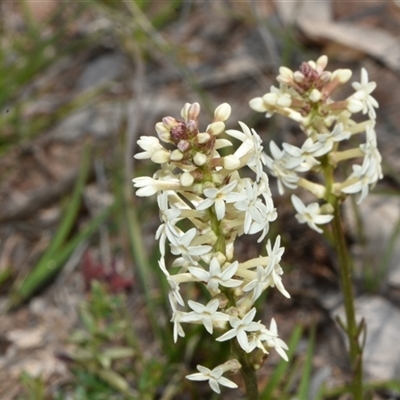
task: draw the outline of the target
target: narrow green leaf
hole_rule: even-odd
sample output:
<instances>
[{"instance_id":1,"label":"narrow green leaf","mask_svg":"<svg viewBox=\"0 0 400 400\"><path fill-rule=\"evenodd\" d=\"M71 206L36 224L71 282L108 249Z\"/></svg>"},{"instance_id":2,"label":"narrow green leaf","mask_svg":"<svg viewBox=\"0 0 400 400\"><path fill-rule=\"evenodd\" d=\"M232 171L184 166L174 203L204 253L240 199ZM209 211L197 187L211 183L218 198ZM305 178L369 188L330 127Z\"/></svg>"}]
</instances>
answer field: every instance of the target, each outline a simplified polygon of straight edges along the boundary
<instances>
[{"instance_id":1,"label":"narrow green leaf","mask_svg":"<svg viewBox=\"0 0 400 400\"><path fill-rule=\"evenodd\" d=\"M309 400L309 393L310 383L312 368L312 364L314 352L315 338L315 326L313 326L311 330L309 342L306 359L303 368L303 372L301 380L300 385L298 396L299 400Z\"/></svg>"},{"instance_id":2,"label":"narrow green leaf","mask_svg":"<svg viewBox=\"0 0 400 400\"><path fill-rule=\"evenodd\" d=\"M271 399L273 393L278 387L281 383L291 363L290 361L295 353L298 344L301 338L303 330L301 326L296 326L289 341L288 345L289 349L287 353L288 354L289 362L284 361L286 360L281 359L276 368L268 383L265 388L262 392L260 396L260 400L267 400Z\"/></svg>"},{"instance_id":3,"label":"narrow green leaf","mask_svg":"<svg viewBox=\"0 0 400 400\"><path fill-rule=\"evenodd\" d=\"M57 273L70 252L60 249L67 238L74 224L81 204L82 198L81 198L84 186L90 171L90 156L89 149L87 146L83 152L80 173L67 209L58 230L49 246L38 262L31 271L18 286L16 285L13 290L11 296L11 304L14 306L27 299L39 288L47 281Z\"/></svg>"}]
</instances>

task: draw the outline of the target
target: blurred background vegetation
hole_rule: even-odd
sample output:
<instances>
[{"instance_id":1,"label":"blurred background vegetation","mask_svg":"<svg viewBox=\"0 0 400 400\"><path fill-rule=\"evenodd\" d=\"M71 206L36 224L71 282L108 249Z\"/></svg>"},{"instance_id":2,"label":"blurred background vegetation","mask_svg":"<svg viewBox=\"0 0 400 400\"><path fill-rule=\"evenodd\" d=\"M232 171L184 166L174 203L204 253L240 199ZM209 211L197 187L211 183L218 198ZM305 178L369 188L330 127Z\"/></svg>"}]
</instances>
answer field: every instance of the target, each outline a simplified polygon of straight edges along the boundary
<instances>
[{"instance_id":1,"label":"blurred background vegetation","mask_svg":"<svg viewBox=\"0 0 400 400\"><path fill-rule=\"evenodd\" d=\"M295 68L303 61L328 53L330 60L328 69L368 67L372 80L378 81L377 98L381 105L381 139L386 177L376 192L397 201L399 193L399 93L400 49L382 50L374 41L382 32L399 47L400 11L394 1L351 4L333 0L314 4L312 18L299 12L302 1L287 9L280 1L186 0L89 0L78 2L21 0L1 3L0 78L0 399L42 400L161 399L216 399L206 384L188 381L183 377L193 371L198 363L211 367L227 357L230 349L211 340L201 327L188 327L186 337L173 344L167 295L168 287L157 265L159 253L153 237L159 223L156 199L135 199L131 182L134 176L151 175L156 167L133 159L139 135L154 135L154 124L167 114L177 117L185 102L198 101L202 106L205 129L215 106L226 101L233 107L233 121L241 120L256 128L264 140L286 141L296 144L298 133L288 121L278 118L269 121L250 111L247 100L265 93L273 83L280 64ZM285 284L293 299L287 300L272 291L257 301L262 319L277 318L282 338L290 345L288 364L272 353L259 372L262 399L339 399L346 391L348 372L343 340L334 322L333 307L340 303L336 265L329 243L295 223L285 198L275 199L280 217L270 232L271 239L280 233L287 248L285 258ZM400 285L387 285L387 272L397 246L400 216L389 214L390 225L379 263L365 263L362 271L356 268L358 293L383 297L400 310ZM400 398L400 383L395 374L369 383L371 399ZM349 208L355 222L349 224L349 241L362 249L368 239L361 213ZM339 28L326 33L320 23L325 19L347 23L354 32L341 41ZM264 250L251 237L237 244L242 256L253 256ZM243 391L225 391L219 398L243 399ZM195 299L203 295L199 287L193 286L185 296ZM369 29L371 42L366 46L362 29Z\"/></svg>"}]
</instances>

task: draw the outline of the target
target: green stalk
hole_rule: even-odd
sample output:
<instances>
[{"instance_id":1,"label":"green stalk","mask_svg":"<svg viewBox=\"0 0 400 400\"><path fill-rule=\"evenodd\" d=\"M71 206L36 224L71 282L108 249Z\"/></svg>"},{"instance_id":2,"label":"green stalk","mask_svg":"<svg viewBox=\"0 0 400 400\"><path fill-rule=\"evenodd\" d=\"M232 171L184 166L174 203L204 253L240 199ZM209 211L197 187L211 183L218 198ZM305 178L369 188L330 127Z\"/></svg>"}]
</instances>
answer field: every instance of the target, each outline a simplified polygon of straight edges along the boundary
<instances>
[{"instance_id":1,"label":"green stalk","mask_svg":"<svg viewBox=\"0 0 400 400\"><path fill-rule=\"evenodd\" d=\"M257 378L255 370L249 361L247 353L243 350L241 348L236 339L231 342L232 352L237 359L241 365L240 371L244 381L246 389L246 395L248 400L258 400L259 396Z\"/></svg>"},{"instance_id":2,"label":"green stalk","mask_svg":"<svg viewBox=\"0 0 400 400\"><path fill-rule=\"evenodd\" d=\"M354 295L352 283L352 273L350 265L350 258L347 249L341 218L339 203L337 200L334 205L334 218L332 222L333 236L339 260L341 286L344 299L344 303L346 318L346 325L344 330L348 337L350 358L353 376L352 389L354 400L362 400L363 396L362 373L362 348L359 341L359 337L363 327L362 323L358 327L356 320L354 302Z\"/></svg>"},{"instance_id":3,"label":"green stalk","mask_svg":"<svg viewBox=\"0 0 400 400\"><path fill-rule=\"evenodd\" d=\"M363 400L362 365L362 348L360 344L359 339L364 327L363 322L358 326L356 320L354 302L354 294L352 282L352 275L351 260L348 251L342 224L340 208L341 201L337 196L332 193L332 186L334 182L333 172L333 168L330 164L327 156L323 156L321 160L327 190L326 195L326 201L332 205L334 210L334 218L331 223L333 241L336 248L339 263L341 288L344 300L344 304L346 317L346 324L339 323L341 327L345 332L348 338L349 344L349 351L352 373L353 374L351 387L353 395L353 400Z\"/></svg>"}]
</instances>

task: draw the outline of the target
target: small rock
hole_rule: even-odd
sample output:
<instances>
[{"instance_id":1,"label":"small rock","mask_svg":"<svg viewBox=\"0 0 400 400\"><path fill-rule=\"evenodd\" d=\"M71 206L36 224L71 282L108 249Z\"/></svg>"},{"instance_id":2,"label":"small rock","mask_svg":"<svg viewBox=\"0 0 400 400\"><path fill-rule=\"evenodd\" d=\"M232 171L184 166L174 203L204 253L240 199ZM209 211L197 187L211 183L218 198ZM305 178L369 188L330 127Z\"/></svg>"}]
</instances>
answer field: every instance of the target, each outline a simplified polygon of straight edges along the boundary
<instances>
[{"instance_id":1,"label":"small rock","mask_svg":"<svg viewBox=\"0 0 400 400\"><path fill-rule=\"evenodd\" d=\"M358 243L354 249L356 263L359 267L358 274L364 275L367 268L372 275L372 279L376 280L378 286L382 288L386 284L400 288L400 235L398 234L400 217L400 197L380 195L370 195L359 205L359 210L362 222L362 230L365 237L366 243L362 245ZM356 241L360 240L356 236L357 228L354 216L354 212L351 208L350 202L346 202L345 213L350 230Z\"/></svg>"},{"instance_id":2,"label":"small rock","mask_svg":"<svg viewBox=\"0 0 400 400\"><path fill-rule=\"evenodd\" d=\"M96 58L87 65L79 79L77 85L78 88L82 90L91 89L122 77L127 64L123 56L115 53L107 53Z\"/></svg>"},{"instance_id":3,"label":"small rock","mask_svg":"<svg viewBox=\"0 0 400 400\"><path fill-rule=\"evenodd\" d=\"M359 322L364 317L366 324L366 337L363 355L364 376L368 380L374 381L396 379L400 376L400 346L398 346L398 340L400 329L400 310L385 299L379 296L371 296L367 295L356 299L356 317ZM333 312L334 316L339 315L342 320L345 321L344 307L342 306Z\"/></svg>"}]
</instances>

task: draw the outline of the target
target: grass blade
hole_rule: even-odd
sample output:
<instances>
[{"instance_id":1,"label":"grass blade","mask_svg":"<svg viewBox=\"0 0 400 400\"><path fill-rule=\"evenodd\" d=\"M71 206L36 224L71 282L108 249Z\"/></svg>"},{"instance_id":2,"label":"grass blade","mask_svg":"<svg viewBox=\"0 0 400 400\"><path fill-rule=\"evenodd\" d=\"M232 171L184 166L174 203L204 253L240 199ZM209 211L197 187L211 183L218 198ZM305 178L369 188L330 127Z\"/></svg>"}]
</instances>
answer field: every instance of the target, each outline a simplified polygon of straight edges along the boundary
<instances>
[{"instance_id":1,"label":"grass blade","mask_svg":"<svg viewBox=\"0 0 400 400\"><path fill-rule=\"evenodd\" d=\"M272 398L273 393L281 383L291 363L281 359L276 368L268 383L265 388L262 392L260 396L260 400L268 400ZM289 349L287 355L288 353L289 360L291 360L296 350L298 344L301 338L303 330L301 326L296 326L289 341L288 345Z\"/></svg>"},{"instance_id":2,"label":"grass blade","mask_svg":"<svg viewBox=\"0 0 400 400\"><path fill-rule=\"evenodd\" d=\"M16 284L11 294L10 301L11 305L14 306L27 299L46 282L58 272L66 256L70 254L66 249L71 249L71 245L64 249L61 248L70 233L73 226L76 220L77 215L81 205L83 188L90 172L90 153L87 146L83 152L80 173L67 209L59 228L49 246L37 263L21 283ZM72 249L82 240L77 241L75 237L73 243L78 242ZM82 235L78 235L80 238Z\"/></svg>"}]
</instances>

